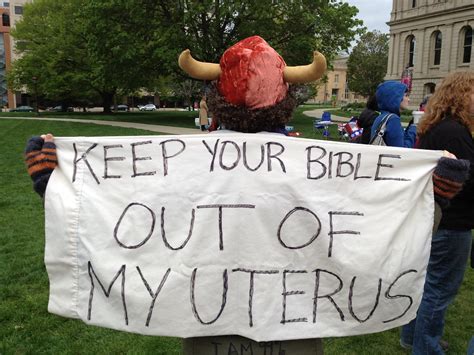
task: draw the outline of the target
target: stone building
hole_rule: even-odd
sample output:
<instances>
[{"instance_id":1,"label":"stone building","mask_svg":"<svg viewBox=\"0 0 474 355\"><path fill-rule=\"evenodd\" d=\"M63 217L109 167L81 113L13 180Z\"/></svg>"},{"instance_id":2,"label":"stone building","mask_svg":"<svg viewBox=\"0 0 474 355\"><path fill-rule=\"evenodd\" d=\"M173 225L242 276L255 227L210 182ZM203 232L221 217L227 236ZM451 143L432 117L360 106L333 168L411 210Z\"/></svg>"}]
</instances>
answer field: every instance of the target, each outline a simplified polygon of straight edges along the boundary
<instances>
[{"instance_id":1,"label":"stone building","mask_svg":"<svg viewBox=\"0 0 474 355\"><path fill-rule=\"evenodd\" d=\"M7 88L6 77L6 72L11 68L11 63L15 60L17 56L15 52L15 43L13 39L10 35L10 29L14 27L16 22L22 17L24 4L33 0L12 0L8 1L0 1L0 13L1 17L0 24L0 107L14 108L21 104L25 104L24 99L27 95L18 92L16 93Z\"/></svg>"},{"instance_id":2,"label":"stone building","mask_svg":"<svg viewBox=\"0 0 474 355\"><path fill-rule=\"evenodd\" d=\"M390 35L389 56L386 80L401 80L402 75L411 82L411 107L416 107L426 95L433 93L437 85L448 73L456 71L474 71L474 57L472 41L472 33L474 25L474 0L393 0L393 4L390 21L387 23L390 27Z\"/></svg>"},{"instance_id":3,"label":"stone building","mask_svg":"<svg viewBox=\"0 0 474 355\"><path fill-rule=\"evenodd\" d=\"M10 15L9 8L5 6L5 3L0 3L0 13L1 17L0 22L0 108L8 107L10 103L14 101L14 96L12 92L8 90L6 78L6 74L8 70L10 70L12 58L11 42L10 31Z\"/></svg>"},{"instance_id":4,"label":"stone building","mask_svg":"<svg viewBox=\"0 0 474 355\"><path fill-rule=\"evenodd\" d=\"M347 64L348 56L338 56L333 62L333 70L327 72L327 82L318 81L318 90L314 100L310 100L309 102L322 103L330 103L334 102L338 105L355 102L365 102L365 98L354 93L349 90L347 82Z\"/></svg>"}]
</instances>

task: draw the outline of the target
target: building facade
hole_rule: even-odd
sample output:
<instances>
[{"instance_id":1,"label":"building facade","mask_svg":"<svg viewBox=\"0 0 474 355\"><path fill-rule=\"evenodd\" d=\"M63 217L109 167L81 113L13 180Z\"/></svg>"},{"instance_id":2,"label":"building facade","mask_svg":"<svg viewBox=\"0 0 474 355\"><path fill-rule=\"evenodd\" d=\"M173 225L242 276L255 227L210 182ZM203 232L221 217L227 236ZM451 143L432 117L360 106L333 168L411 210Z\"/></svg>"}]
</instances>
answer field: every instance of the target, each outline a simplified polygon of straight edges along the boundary
<instances>
[{"instance_id":1,"label":"building facade","mask_svg":"<svg viewBox=\"0 0 474 355\"><path fill-rule=\"evenodd\" d=\"M12 60L12 54L10 32L10 27L11 21L9 9L8 3L2 2L4 3L0 3L0 13L1 17L0 22L0 108L9 107L9 104L14 101L14 96L12 92L8 89L6 77L6 72L10 69Z\"/></svg>"},{"instance_id":2,"label":"building facade","mask_svg":"<svg viewBox=\"0 0 474 355\"><path fill-rule=\"evenodd\" d=\"M319 103L335 103L338 105L342 105L348 103L365 101L364 97L357 95L350 91L347 82L347 64L348 56L338 56L333 62L333 70L327 72L327 82L318 82L318 87L317 94L312 102Z\"/></svg>"},{"instance_id":3,"label":"building facade","mask_svg":"<svg viewBox=\"0 0 474 355\"><path fill-rule=\"evenodd\" d=\"M393 0L391 18L388 23L390 30L389 56L386 80L402 80L411 85L411 104L413 108L418 106L424 97L434 92L435 88L448 73L456 71L474 71L474 56L472 36L474 25L474 0Z\"/></svg>"},{"instance_id":4,"label":"building facade","mask_svg":"<svg viewBox=\"0 0 474 355\"><path fill-rule=\"evenodd\" d=\"M23 5L32 0L15 0L11 1L0 1L0 13L1 17L0 22L0 108L15 108L16 106L21 104L22 94L20 93L15 93L7 88L6 73L10 70L11 64L16 59L16 54L14 48L14 41L10 35L10 29L14 27L15 23L22 17L23 11Z\"/></svg>"}]
</instances>

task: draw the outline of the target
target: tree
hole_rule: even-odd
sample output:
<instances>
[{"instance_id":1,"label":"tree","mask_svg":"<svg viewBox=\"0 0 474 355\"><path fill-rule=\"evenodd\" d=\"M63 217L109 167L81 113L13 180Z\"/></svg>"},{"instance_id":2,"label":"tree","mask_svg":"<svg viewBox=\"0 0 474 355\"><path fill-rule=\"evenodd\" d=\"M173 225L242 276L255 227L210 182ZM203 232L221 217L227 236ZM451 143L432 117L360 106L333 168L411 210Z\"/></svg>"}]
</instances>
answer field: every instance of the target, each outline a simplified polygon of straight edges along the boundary
<instances>
[{"instance_id":1,"label":"tree","mask_svg":"<svg viewBox=\"0 0 474 355\"><path fill-rule=\"evenodd\" d=\"M184 77L177 65L178 53L189 47L196 58L207 61L218 62L224 50L243 38L253 35L259 35L266 39L284 58L289 65L307 64L311 59L312 49L318 49L330 60L339 51L348 48L353 37L362 31L362 22L356 18L357 8L335 0L254 1L240 0L179 0L175 1L157 0L36 0L24 6L24 15L12 33L17 41L17 49L21 57L13 63L13 69L8 77L11 85L14 89L32 88L32 77L38 77L36 89L39 95L52 100L69 101L86 101L97 96L101 98L105 112L109 112L115 93L130 93L142 88L152 91L159 77L174 73Z\"/></svg>"},{"instance_id":2,"label":"tree","mask_svg":"<svg viewBox=\"0 0 474 355\"><path fill-rule=\"evenodd\" d=\"M38 93L47 98L54 100L84 100L96 96L101 97L105 112L109 112L114 96L119 90L121 93L132 92L147 85L157 73L160 67L159 43L160 36L156 29L156 19L149 10L148 1L130 0L107 0L101 1L79 0L37 0L25 6L23 19L17 24L13 34L18 44L17 49L21 56L13 65L13 69L9 76L11 86L17 89L26 86L31 89L31 78L36 75Z\"/></svg>"},{"instance_id":3,"label":"tree","mask_svg":"<svg viewBox=\"0 0 474 355\"><path fill-rule=\"evenodd\" d=\"M363 96L369 96L374 94L379 83L383 81L387 69L388 55L388 35L376 31L368 32L361 36L357 44L352 51L348 59L347 68L348 85L351 91Z\"/></svg>"},{"instance_id":4,"label":"tree","mask_svg":"<svg viewBox=\"0 0 474 355\"><path fill-rule=\"evenodd\" d=\"M218 62L224 51L233 44L249 36L260 35L278 51L289 65L307 64L312 58L312 50L317 49L329 59L333 58L336 53L349 47L352 40L356 35L362 33L362 22L356 18L358 11L356 7L336 0L311 0L278 1L264 0L257 1L237 0L183 0L172 2L162 0L158 2L162 19L161 28L169 38L166 42L170 47L168 53L170 53L169 62L176 67L176 55L185 48L189 48L195 57L202 61Z\"/></svg>"},{"instance_id":5,"label":"tree","mask_svg":"<svg viewBox=\"0 0 474 355\"><path fill-rule=\"evenodd\" d=\"M203 87L203 83L193 80L188 79L183 81L177 82L173 87L176 97L183 99L184 103L188 108L192 107L193 103L193 99L197 99L202 91Z\"/></svg>"}]
</instances>

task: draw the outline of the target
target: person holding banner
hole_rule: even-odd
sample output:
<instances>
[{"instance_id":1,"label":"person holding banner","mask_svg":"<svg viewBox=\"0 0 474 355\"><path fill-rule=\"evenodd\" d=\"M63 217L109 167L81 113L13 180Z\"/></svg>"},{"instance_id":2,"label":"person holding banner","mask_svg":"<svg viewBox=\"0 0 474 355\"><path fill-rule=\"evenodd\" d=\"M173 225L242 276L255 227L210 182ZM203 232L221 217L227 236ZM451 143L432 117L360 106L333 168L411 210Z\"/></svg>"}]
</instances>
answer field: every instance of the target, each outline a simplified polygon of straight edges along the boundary
<instances>
[{"instance_id":1,"label":"person holding banner","mask_svg":"<svg viewBox=\"0 0 474 355\"><path fill-rule=\"evenodd\" d=\"M209 108L218 120L221 129L246 133L253 133L266 132L286 134L285 126L289 121L296 106L295 87L291 84L309 82L319 79L326 69L326 61L324 56L318 52L314 52L313 63L306 66L292 67L286 66L285 62L278 54L265 40L258 36L252 36L239 42L225 51L221 59L220 64L199 62L192 58L189 50L182 51L178 61L179 65L187 74L196 79L212 81L207 96ZM302 354L322 354L322 341L318 339L304 339L302 340L281 342L288 352ZM194 349L206 342L211 343L217 340L224 343L234 341L238 337L218 337L192 338L184 340L184 349ZM191 352L196 355L207 352ZM248 342L249 338L242 341ZM258 347L256 342L253 347Z\"/></svg>"},{"instance_id":2,"label":"person holding banner","mask_svg":"<svg viewBox=\"0 0 474 355\"><path fill-rule=\"evenodd\" d=\"M278 134L284 134L285 126L297 104L292 84L316 80L322 76L326 68L326 61L323 55L318 52L314 52L313 61L310 65L293 67L287 66L281 57L261 37L253 36L238 43L225 51L219 64L199 62L192 58L189 50L184 51L179 57L179 64L182 69L191 76L196 79L213 81L211 89L207 96L209 108L218 119L221 126L228 131L251 133L269 133L268 138L276 141L282 138ZM44 193L49 176L56 165L56 159L53 138L50 134L45 136L33 138L28 144L26 151L26 160L30 174L35 184L40 182L35 190L40 194ZM322 354L322 342L317 337L319 333L314 336L306 336L306 339L282 341L279 351L289 354ZM225 336L221 337L190 338L184 341L185 354L203 354L214 353L214 344L233 341L236 337ZM443 182L451 183L454 190L462 179L459 169L451 169L449 164L452 159L440 158L436 170L443 178ZM281 169L282 173L286 174L285 166L278 158L278 151L268 152L266 157L275 161ZM226 175L232 175L234 166L220 165ZM291 272L295 276L306 274L295 270L282 270L283 277ZM200 352L194 350L206 339L208 347ZM289 290L279 294L286 297L299 294L295 291ZM247 348L250 340L245 338L239 338L241 342L241 348ZM305 338L299 331L296 336L285 338L285 334L280 339L294 339ZM88 156L85 152L83 157L74 159L75 164ZM211 146L205 144L205 149L213 155ZM255 333L255 328L251 328L252 333L244 333L251 338ZM48 195L51 200L55 196L52 188ZM163 150L162 155L170 158L176 156L168 154ZM288 179L284 174L281 182L283 186ZM249 275L252 286L254 274L252 270ZM337 308L333 310L337 318L341 316ZM353 322L360 324L360 319L353 316ZM158 291L149 293L151 297L158 296ZM248 272L248 269L236 269L236 272ZM89 314L90 315L92 301L89 296ZM269 142L270 146L279 146L277 142ZM253 288L249 286L249 298L253 293ZM312 262L313 254L304 260ZM259 218L258 223L264 223L267 219ZM131 250L140 245L127 246ZM263 346L257 344L253 345L261 350ZM430 175L425 174L425 181L430 179ZM94 200L88 200L89 205L94 205ZM254 321L249 312L249 323ZM283 319L276 324L280 325L287 320ZM87 160L80 163L87 167ZM417 293L421 296L420 288L416 288ZM192 166L192 162L186 166L187 170ZM386 291L392 299L397 298ZM373 313L374 308L369 314L367 321ZM141 160L151 160L145 158L145 152ZM164 219L164 205L161 212ZM231 144L229 140L222 143L225 144ZM88 150L92 150L96 146L92 145ZM216 154L218 139L214 150ZM304 178L306 184L310 179ZM294 322L298 325L305 322ZM211 205L201 205L206 208ZM281 319L278 314L275 319ZM248 327L254 327L252 322ZM262 157L266 158L262 150ZM248 166L246 170L253 170ZM363 149L370 150L369 146ZM265 178L264 185L268 184ZM228 285L225 281L225 290ZM297 350L290 351L291 347ZM266 330L266 325L261 327ZM212 341L219 338L218 342ZM229 344L228 349L233 349ZM307 163L301 166L307 167ZM232 328L227 332L233 332ZM385 163L384 167L390 166ZM334 304L329 302L330 307ZM230 185L229 191L233 189ZM429 232L424 235L429 236ZM93 186L97 188L98 184Z\"/></svg>"},{"instance_id":3,"label":"person holding banner","mask_svg":"<svg viewBox=\"0 0 474 355\"><path fill-rule=\"evenodd\" d=\"M435 174L434 178L437 200L443 209L443 213L438 230L432 237L432 246L422 301L416 319L402 328L401 343L404 347L413 346L413 354L443 354L447 344L440 343L443 332L445 315L449 305L454 299L461 285L469 256L472 240L471 230L474 229L474 144L472 134L474 130L474 72L457 72L449 75L444 79L428 102L424 117L419 126L419 141L418 148L434 150L448 150L459 158L470 161L470 171L468 179L457 196L453 196L453 189L458 187L445 181Z\"/></svg>"},{"instance_id":4,"label":"person holding banner","mask_svg":"<svg viewBox=\"0 0 474 355\"><path fill-rule=\"evenodd\" d=\"M373 140L380 126L387 120L385 132L383 138L387 146L414 148L416 137L416 126L411 124L404 130L401 124L400 114L400 110L407 109L410 101L408 89L406 85L397 81L387 81L379 85L376 91L376 96L378 107L381 112L374 122L371 129L371 140Z\"/></svg>"}]
</instances>

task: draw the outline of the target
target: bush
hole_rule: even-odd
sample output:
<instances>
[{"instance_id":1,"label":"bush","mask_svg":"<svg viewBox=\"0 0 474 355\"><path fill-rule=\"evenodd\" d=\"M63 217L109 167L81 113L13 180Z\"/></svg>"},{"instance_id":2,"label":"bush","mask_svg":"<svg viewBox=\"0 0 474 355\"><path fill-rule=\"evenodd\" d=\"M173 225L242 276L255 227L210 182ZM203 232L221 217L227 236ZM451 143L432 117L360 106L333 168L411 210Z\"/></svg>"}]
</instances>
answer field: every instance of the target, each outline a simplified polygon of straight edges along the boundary
<instances>
[{"instance_id":1,"label":"bush","mask_svg":"<svg viewBox=\"0 0 474 355\"><path fill-rule=\"evenodd\" d=\"M356 102L352 103L349 103L341 107L341 110L348 111L357 110L361 110L365 108L366 104L365 102Z\"/></svg>"}]
</instances>

